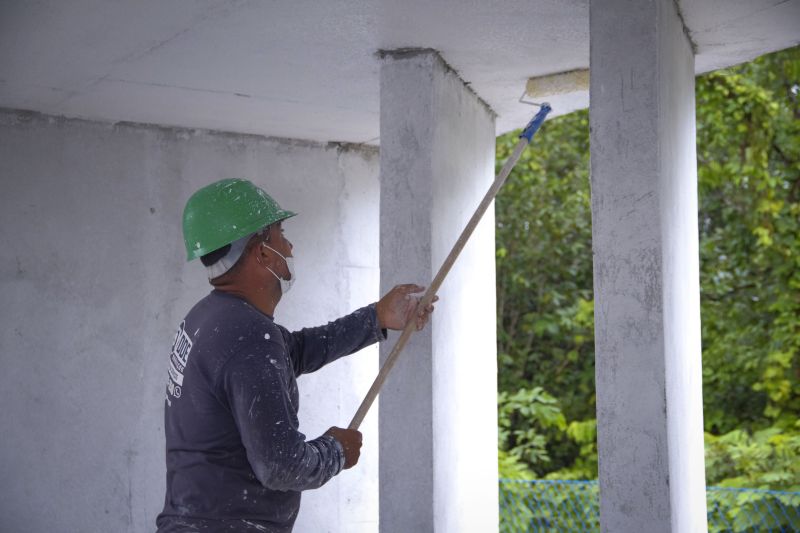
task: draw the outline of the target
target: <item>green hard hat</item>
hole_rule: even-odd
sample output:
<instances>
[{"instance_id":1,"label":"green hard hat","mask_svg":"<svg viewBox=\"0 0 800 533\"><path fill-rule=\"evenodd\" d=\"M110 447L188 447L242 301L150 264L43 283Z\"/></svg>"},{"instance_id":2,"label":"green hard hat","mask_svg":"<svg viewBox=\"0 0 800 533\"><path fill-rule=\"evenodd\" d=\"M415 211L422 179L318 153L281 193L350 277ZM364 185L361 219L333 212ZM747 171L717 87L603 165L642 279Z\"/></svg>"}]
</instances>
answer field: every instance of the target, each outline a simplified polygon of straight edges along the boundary
<instances>
[{"instance_id":1,"label":"green hard hat","mask_svg":"<svg viewBox=\"0 0 800 533\"><path fill-rule=\"evenodd\" d=\"M224 179L197 190L187 201L183 214L183 233L187 256L187 261L200 257L270 225L296 215L296 213L282 209L274 199L261 189L249 181L241 179Z\"/></svg>"}]
</instances>

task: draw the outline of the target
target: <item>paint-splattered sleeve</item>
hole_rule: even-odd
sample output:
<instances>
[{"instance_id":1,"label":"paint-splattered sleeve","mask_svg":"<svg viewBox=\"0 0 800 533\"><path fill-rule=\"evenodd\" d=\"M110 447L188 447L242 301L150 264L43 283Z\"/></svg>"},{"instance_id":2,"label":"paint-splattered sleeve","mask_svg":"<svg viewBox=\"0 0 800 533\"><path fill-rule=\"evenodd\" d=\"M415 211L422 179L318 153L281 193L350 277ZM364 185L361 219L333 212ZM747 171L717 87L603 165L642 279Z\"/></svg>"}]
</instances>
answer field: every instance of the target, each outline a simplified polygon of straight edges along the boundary
<instances>
[{"instance_id":1,"label":"paint-splattered sleeve","mask_svg":"<svg viewBox=\"0 0 800 533\"><path fill-rule=\"evenodd\" d=\"M345 457L341 446L333 437L324 436L308 441L298 430L298 423L292 394L293 380L290 376L289 360L281 344L273 341L265 341L235 355L227 361L221 374L220 389L231 409L245 449L248 461L259 481L268 489L284 491L289 490L300 491L319 487L341 471Z\"/></svg>"},{"instance_id":2,"label":"paint-splattered sleeve","mask_svg":"<svg viewBox=\"0 0 800 533\"><path fill-rule=\"evenodd\" d=\"M283 336L292 359L296 375L314 372L323 366L339 358L356 352L367 346L386 338L386 330L382 330L379 326L377 317L376 304L371 304L339 319L322 326L304 329L290 333L283 328Z\"/></svg>"}]
</instances>

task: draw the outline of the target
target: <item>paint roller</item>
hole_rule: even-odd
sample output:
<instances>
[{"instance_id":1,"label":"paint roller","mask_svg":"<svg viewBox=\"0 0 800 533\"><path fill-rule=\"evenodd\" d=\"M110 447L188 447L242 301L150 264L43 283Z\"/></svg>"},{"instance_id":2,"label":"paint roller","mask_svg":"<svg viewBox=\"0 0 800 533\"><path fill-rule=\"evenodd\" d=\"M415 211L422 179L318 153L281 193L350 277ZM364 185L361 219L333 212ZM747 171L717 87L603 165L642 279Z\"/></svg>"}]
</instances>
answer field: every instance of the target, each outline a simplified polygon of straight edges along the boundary
<instances>
[{"instance_id":1,"label":"paint roller","mask_svg":"<svg viewBox=\"0 0 800 533\"><path fill-rule=\"evenodd\" d=\"M534 100L546 97L550 99L571 95L575 93L584 92L589 90L589 69L579 69L528 79L525 90L519 101L526 104L539 105L524 99L528 97Z\"/></svg>"}]
</instances>

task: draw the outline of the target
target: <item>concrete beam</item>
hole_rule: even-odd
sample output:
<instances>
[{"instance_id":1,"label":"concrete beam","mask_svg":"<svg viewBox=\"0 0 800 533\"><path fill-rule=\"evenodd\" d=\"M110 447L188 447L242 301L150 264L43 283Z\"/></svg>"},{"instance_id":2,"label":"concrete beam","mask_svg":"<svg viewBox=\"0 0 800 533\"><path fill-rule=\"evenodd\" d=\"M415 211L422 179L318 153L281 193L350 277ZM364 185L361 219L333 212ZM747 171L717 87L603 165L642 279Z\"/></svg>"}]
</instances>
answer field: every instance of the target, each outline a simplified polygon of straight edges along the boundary
<instances>
[{"instance_id":1,"label":"concrete beam","mask_svg":"<svg viewBox=\"0 0 800 533\"><path fill-rule=\"evenodd\" d=\"M498 526L494 234L493 215L485 216L439 292L441 299L430 328L413 336L388 378L380 397L380 526L382 532L435 531L496 531ZM383 54L381 69L381 168L380 243L381 292L401 282L429 283L494 178L494 115L434 51L404 51ZM382 344L381 359L387 358L392 342Z\"/></svg>"},{"instance_id":2,"label":"concrete beam","mask_svg":"<svg viewBox=\"0 0 800 533\"><path fill-rule=\"evenodd\" d=\"M706 531L701 375L694 83L694 57L674 0L598 0L591 3L591 151L599 472L602 530L610 532Z\"/></svg>"}]
</instances>

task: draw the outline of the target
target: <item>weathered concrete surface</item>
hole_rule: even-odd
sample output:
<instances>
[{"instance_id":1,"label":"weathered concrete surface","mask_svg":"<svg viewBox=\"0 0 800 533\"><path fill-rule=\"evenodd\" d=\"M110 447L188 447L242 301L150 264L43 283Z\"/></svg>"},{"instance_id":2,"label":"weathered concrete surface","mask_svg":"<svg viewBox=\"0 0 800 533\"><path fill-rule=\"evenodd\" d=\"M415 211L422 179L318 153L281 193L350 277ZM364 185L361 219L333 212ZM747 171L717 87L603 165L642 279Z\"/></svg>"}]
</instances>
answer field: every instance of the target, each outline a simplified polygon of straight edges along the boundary
<instances>
[{"instance_id":1,"label":"weathered concrete surface","mask_svg":"<svg viewBox=\"0 0 800 533\"><path fill-rule=\"evenodd\" d=\"M521 127L531 110L517 102L528 78L589 67L589 0L340 0L329 2L217 0L121 2L41 0L0 2L0 106L104 120L124 120L262 134L293 138L377 143L379 134L379 68L374 51L413 46L435 48L497 113L497 134ZM742 62L800 42L800 0L678 0L698 48L698 72ZM552 99L553 116L589 105L586 90Z\"/></svg>"},{"instance_id":2,"label":"weathered concrete surface","mask_svg":"<svg viewBox=\"0 0 800 533\"><path fill-rule=\"evenodd\" d=\"M591 144L598 435L602 530L609 532L697 532L706 530L702 408L694 96L694 63L692 50L672 0L629 1L603 0L591 3Z\"/></svg>"},{"instance_id":3,"label":"weathered concrete surface","mask_svg":"<svg viewBox=\"0 0 800 533\"><path fill-rule=\"evenodd\" d=\"M413 336L386 383L380 397L380 524L382 532L435 531L494 531L498 525L494 236L492 213L488 213L463 251L439 292L441 298L430 328ZM492 181L494 172L494 127L492 114L434 52L385 55L381 68L381 291L410 280L424 285L432 279ZM388 355L393 343L385 343L381 350L382 360Z\"/></svg>"},{"instance_id":4,"label":"weathered concrete surface","mask_svg":"<svg viewBox=\"0 0 800 533\"><path fill-rule=\"evenodd\" d=\"M175 328L189 307L209 290L201 264L185 262L180 226L183 203L196 188L222 177L248 177L266 188L285 206L301 214L286 224L286 233L295 245L298 282L278 308L277 319L290 327L319 324L378 298L378 157L375 149L324 145L221 133L78 121L0 109L0 258L0 369L0 425L5 429L0 444L0 531L151 532L164 497L163 405L168 351ZM297 531L374 531L377 527L377 416L371 413L364 424L365 440L360 464L318 491L305 494ZM314 437L332 425L345 426L360 402L360 390L378 371L376 347L301 379L301 430Z\"/></svg>"},{"instance_id":5,"label":"weathered concrete surface","mask_svg":"<svg viewBox=\"0 0 800 533\"><path fill-rule=\"evenodd\" d=\"M702 73L746 62L766 53L800 45L800 0L679 0L677 2L695 48L696 59L694 69L695 73Z\"/></svg>"}]
</instances>

